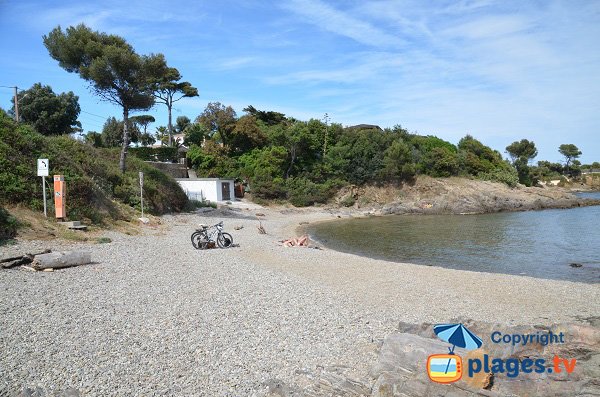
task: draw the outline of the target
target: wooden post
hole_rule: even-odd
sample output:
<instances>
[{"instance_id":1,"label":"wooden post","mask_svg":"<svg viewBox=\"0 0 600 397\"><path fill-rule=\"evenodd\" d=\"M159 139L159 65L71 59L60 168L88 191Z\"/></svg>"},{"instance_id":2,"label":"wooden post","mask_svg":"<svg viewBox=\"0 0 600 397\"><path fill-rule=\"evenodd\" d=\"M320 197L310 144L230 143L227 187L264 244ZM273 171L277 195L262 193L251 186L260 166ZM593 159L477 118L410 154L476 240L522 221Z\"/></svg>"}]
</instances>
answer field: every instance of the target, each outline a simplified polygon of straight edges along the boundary
<instances>
[{"instance_id":1,"label":"wooden post","mask_svg":"<svg viewBox=\"0 0 600 397\"><path fill-rule=\"evenodd\" d=\"M44 216L47 217L47 211L46 186L46 182L45 177L42 177L43 191L43 196L44 212Z\"/></svg>"},{"instance_id":2,"label":"wooden post","mask_svg":"<svg viewBox=\"0 0 600 397\"><path fill-rule=\"evenodd\" d=\"M19 116L18 103L18 95L17 91L18 89L15 85L14 90L14 98L15 116L15 120L18 124L19 120Z\"/></svg>"}]
</instances>

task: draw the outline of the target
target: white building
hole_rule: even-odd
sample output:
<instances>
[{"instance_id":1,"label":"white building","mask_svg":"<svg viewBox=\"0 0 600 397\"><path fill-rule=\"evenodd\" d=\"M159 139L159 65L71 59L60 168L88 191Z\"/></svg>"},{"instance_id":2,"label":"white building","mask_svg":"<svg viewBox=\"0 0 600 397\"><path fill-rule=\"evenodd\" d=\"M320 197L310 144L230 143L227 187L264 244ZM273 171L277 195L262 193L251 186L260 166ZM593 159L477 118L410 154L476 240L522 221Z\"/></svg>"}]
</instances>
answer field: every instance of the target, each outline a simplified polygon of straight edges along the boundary
<instances>
[{"instance_id":1,"label":"white building","mask_svg":"<svg viewBox=\"0 0 600 397\"><path fill-rule=\"evenodd\" d=\"M177 181L190 199L201 201L219 202L226 201L231 201L235 200L234 193L234 179L208 178L178 178Z\"/></svg>"}]
</instances>

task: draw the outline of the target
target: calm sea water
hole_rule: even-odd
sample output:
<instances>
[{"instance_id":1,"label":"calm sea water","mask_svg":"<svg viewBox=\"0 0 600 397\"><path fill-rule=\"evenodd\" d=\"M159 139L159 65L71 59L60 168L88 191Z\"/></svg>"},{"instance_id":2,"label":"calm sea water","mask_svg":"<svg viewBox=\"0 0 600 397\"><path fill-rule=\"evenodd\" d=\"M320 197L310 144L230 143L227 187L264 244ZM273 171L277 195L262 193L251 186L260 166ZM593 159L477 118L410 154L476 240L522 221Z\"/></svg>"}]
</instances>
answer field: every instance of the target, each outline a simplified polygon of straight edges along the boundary
<instances>
[{"instance_id":1,"label":"calm sea water","mask_svg":"<svg viewBox=\"0 0 600 397\"><path fill-rule=\"evenodd\" d=\"M600 283L600 205L582 208L474 215L400 215L331 221L313 225L308 230L312 238L331 248L366 256L401 262L407 262L483 272L501 273L593 283ZM600 193L581 193L585 197L600 199ZM578 268L570 267L571 262L581 264Z\"/></svg>"}]
</instances>

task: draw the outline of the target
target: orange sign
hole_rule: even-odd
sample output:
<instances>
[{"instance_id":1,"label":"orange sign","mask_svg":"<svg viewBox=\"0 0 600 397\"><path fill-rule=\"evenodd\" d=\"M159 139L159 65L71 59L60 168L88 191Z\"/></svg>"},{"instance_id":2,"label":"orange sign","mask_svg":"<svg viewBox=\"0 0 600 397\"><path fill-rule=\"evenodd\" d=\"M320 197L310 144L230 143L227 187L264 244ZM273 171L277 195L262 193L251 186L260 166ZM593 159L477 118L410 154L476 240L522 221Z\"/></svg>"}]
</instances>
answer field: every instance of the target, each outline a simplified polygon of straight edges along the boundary
<instances>
[{"instance_id":1,"label":"orange sign","mask_svg":"<svg viewBox=\"0 0 600 397\"><path fill-rule=\"evenodd\" d=\"M54 198L55 206L56 218L61 219L66 218L66 210L65 203L66 199L65 196L66 191L66 187L63 175L54 175Z\"/></svg>"}]
</instances>

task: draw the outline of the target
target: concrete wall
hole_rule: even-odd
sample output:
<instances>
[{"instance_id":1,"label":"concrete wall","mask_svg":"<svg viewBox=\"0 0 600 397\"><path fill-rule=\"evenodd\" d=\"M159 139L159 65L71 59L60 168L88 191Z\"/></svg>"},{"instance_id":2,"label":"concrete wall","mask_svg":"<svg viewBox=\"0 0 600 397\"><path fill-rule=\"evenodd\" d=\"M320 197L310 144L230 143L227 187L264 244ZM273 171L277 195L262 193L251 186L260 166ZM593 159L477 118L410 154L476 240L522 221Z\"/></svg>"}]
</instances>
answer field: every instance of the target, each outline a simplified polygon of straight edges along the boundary
<instances>
[{"instance_id":1,"label":"concrete wall","mask_svg":"<svg viewBox=\"0 0 600 397\"><path fill-rule=\"evenodd\" d=\"M195 179L176 179L182 188L186 193L189 199L202 200L207 200L213 202L225 201L222 195L222 183L228 183L230 186L230 196L229 200L234 200L234 180L214 178L199 178Z\"/></svg>"},{"instance_id":2,"label":"concrete wall","mask_svg":"<svg viewBox=\"0 0 600 397\"><path fill-rule=\"evenodd\" d=\"M185 164L170 163L160 162L154 162L146 161L148 163L174 178L188 178L188 173Z\"/></svg>"}]
</instances>

